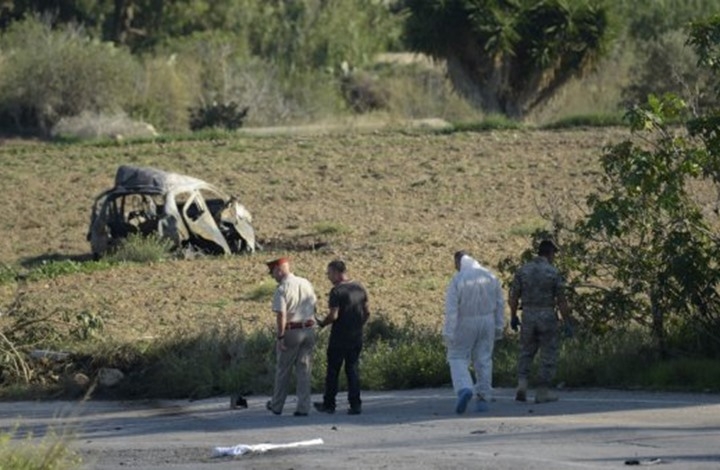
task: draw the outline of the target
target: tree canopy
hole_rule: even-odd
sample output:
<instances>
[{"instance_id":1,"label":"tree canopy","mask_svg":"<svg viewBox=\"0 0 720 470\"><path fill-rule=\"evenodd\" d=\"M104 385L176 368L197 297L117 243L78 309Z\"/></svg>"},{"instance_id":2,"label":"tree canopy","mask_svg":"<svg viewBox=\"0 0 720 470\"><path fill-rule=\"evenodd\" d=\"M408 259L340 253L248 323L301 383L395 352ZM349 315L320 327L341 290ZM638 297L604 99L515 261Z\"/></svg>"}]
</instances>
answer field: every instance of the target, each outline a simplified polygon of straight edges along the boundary
<instances>
[{"instance_id":1,"label":"tree canopy","mask_svg":"<svg viewBox=\"0 0 720 470\"><path fill-rule=\"evenodd\" d=\"M626 117L634 138L607 147L601 157L601 172L597 187L586 200L587 213L577 221L563 224L555 220L553 236L562 244L559 264L568 276L574 313L594 335L640 325L655 341L657 352L664 357L680 352L720 357L720 262L720 160L720 109L714 109L701 116L692 115L686 103L673 94L659 97L651 96L646 104L629 109ZM720 73L720 15L709 20L692 24L688 41L698 53L701 65ZM717 196L714 206L708 197ZM538 231L536 238L549 235Z\"/></svg>"},{"instance_id":2,"label":"tree canopy","mask_svg":"<svg viewBox=\"0 0 720 470\"><path fill-rule=\"evenodd\" d=\"M511 117L521 117L545 102L564 84L571 78L588 71L602 54L609 37L609 11L602 1L590 0L409 0L405 3L410 13L405 25L405 40L413 49L447 61L449 75L457 90L486 112L504 114Z\"/></svg>"}]
</instances>

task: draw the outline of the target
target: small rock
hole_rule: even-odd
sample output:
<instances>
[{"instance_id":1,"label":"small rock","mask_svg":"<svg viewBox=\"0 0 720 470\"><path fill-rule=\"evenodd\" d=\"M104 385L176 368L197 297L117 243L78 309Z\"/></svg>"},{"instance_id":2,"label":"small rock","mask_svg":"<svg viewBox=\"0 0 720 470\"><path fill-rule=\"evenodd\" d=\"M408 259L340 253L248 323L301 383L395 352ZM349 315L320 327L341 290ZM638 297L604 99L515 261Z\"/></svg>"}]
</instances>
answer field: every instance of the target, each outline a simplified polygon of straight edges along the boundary
<instances>
[{"instance_id":1,"label":"small rock","mask_svg":"<svg viewBox=\"0 0 720 470\"><path fill-rule=\"evenodd\" d=\"M98 373L98 381L101 386L106 387L112 387L118 384L124 378L124 374L120 370L113 368L101 368Z\"/></svg>"}]
</instances>

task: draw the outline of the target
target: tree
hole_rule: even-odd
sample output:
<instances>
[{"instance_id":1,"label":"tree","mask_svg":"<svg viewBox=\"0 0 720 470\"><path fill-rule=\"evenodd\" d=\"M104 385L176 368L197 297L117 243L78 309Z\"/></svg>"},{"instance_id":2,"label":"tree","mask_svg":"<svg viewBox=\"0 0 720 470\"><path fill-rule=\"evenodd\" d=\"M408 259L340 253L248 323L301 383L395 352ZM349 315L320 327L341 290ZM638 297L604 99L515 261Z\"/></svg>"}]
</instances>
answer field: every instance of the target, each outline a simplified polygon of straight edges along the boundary
<instances>
[{"instance_id":1,"label":"tree","mask_svg":"<svg viewBox=\"0 0 720 470\"><path fill-rule=\"evenodd\" d=\"M633 107L626 115L634 138L608 147L601 158L602 172L597 189L587 198L587 215L568 227L556 225L556 236L561 237L563 248L559 261L563 270L569 274L574 310L596 333L637 324L647 328L661 357L667 357L672 351L669 339L684 335L684 347L709 356L720 354L720 246L720 210L720 110L716 109L703 116L691 116L685 102L673 94L660 97L651 96L646 105ZM698 54L699 63L716 73L720 71L720 15L706 22L693 24L689 41ZM713 194L717 197L714 209L706 199Z\"/></svg>"},{"instance_id":2,"label":"tree","mask_svg":"<svg viewBox=\"0 0 720 470\"><path fill-rule=\"evenodd\" d=\"M456 89L479 108L490 113L501 113L514 118L521 117L551 98L556 91L571 78L588 71L602 54L609 37L608 9L599 0L408 0L405 4L409 15L405 27L406 41L412 49L447 61L448 74Z\"/></svg>"}]
</instances>

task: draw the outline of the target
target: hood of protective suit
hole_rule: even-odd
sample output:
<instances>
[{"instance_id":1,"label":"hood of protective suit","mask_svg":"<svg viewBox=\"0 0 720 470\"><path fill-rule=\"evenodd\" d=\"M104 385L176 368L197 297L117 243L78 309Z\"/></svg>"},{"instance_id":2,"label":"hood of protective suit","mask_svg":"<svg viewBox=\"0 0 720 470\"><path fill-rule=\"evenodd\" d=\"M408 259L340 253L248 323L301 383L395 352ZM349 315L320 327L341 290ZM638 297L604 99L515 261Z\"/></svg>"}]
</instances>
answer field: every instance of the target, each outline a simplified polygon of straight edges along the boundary
<instances>
[{"instance_id":1,"label":"hood of protective suit","mask_svg":"<svg viewBox=\"0 0 720 470\"><path fill-rule=\"evenodd\" d=\"M467 270L476 269L482 269L482 268L478 261L468 255L462 255L460 262L460 272Z\"/></svg>"}]
</instances>

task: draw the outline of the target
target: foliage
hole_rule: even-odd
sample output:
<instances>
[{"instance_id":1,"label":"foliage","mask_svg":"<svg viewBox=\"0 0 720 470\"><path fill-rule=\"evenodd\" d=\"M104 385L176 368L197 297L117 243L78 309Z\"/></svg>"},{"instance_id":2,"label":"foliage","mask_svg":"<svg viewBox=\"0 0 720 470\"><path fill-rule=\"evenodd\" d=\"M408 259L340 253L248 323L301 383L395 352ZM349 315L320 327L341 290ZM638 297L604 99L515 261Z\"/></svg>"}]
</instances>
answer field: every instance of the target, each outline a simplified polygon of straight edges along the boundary
<instances>
[{"instance_id":1,"label":"foliage","mask_svg":"<svg viewBox=\"0 0 720 470\"><path fill-rule=\"evenodd\" d=\"M249 107L240 107L236 102L222 103L214 102L208 105L191 109L190 125L190 129L194 131L206 128L224 128L228 130L236 130L242 126L245 119L246 119Z\"/></svg>"},{"instance_id":2,"label":"foliage","mask_svg":"<svg viewBox=\"0 0 720 470\"><path fill-rule=\"evenodd\" d=\"M696 118L690 117L686 103L673 94L660 97L651 95L646 106L631 108L626 117L637 141L628 140L608 147L601 158L602 171L598 188L586 199L588 214L570 227L555 219L553 237L563 239L563 254L558 264L570 277L571 303L577 316L596 333L606 333L637 324L651 333L657 352L663 357L680 350L707 355L717 354L720 339L714 332L720 319L720 243L715 230L719 223L717 215L704 209L690 189L698 186L717 190L720 179L720 145L717 112ZM701 65L716 67L720 42L720 16L694 26L689 41L697 50ZM698 325L692 331L701 341L688 341L671 351L668 336L675 332L689 332L689 325ZM679 120L686 123L687 130L673 125ZM549 235L538 232L536 238Z\"/></svg>"},{"instance_id":3,"label":"foliage","mask_svg":"<svg viewBox=\"0 0 720 470\"><path fill-rule=\"evenodd\" d=\"M707 68L698 67L698 57L686 43L687 34L678 30L666 33L651 41L640 42L636 47L639 60L630 70L630 82L622 91L622 99L628 105L644 102L650 94L661 96L667 93L672 93L682 98L696 114L718 106L717 94L712 90L719 82Z\"/></svg>"},{"instance_id":4,"label":"foliage","mask_svg":"<svg viewBox=\"0 0 720 470\"><path fill-rule=\"evenodd\" d=\"M495 130L521 129L524 127L522 123L516 120L500 115L490 115L479 121L473 122L459 122L453 123L453 129L446 131L440 131L444 133L463 132L481 132Z\"/></svg>"},{"instance_id":5,"label":"foliage","mask_svg":"<svg viewBox=\"0 0 720 470\"><path fill-rule=\"evenodd\" d=\"M135 118L151 123L159 129L165 131L176 132L187 131L189 119L188 109L194 102L194 98L201 92L196 70L178 65L174 59L159 55L142 58L142 74L135 85L133 99L127 103L128 113Z\"/></svg>"},{"instance_id":6,"label":"foliage","mask_svg":"<svg viewBox=\"0 0 720 470\"><path fill-rule=\"evenodd\" d=\"M340 234L347 233L351 230L342 224L330 221L324 221L316 223L313 227L313 230L320 235L335 235Z\"/></svg>"},{"instance_id":7,"label":"foliage","mask_svg":"<svg viewBox=\"0 0 720 470\"><path fill-rule=\"evenodd\" d=\"M104 260L82 262L71 260L43 260L36 263L32 263L28 265L27 269L16 269L10 266L4 264L0 264L0 285L10 284L21 281L36 281L45 279L49 279L61 276L79 273L91 273L97 271L109 269L115 264L106 259Z\"/></svg>"},{"instance_id":8,"label":"foliage","mask_svg":"<svg viewBox=\"0 0 720 470\"><path fill-rule=\"evenodd\" d=\"M714 0L615 0L613 7L616 15L625 22L628 38L641 42L658 40L667 33L684 29L691 22L720 13L720 5Z\"/></svg>"},{"instance_id":9,"label":"foliage","mask_svg":"<svg viewBox=\"0 0 720 470\"><path fill-rule=\"evenodd\" d=\"M254 287L246 296L247 299L256 301L260 301L267 300L271 299L278 285L273 281L268 281L260 284Z\"/></svg>"},{"instance_id":10,"label":"foliage","mask_svg":"<svg viewBox=\"0 0 720 470\"><path fill-rule=\"evenodd\" d=\"M577 127L616 127L624 124L623 116L619 114L594 114L590 115L578 115L570 116L554 121L542 127L549 129L565 129Z\"/></svg>"},{"instance_id":11,"label":"foliage","mask_svg":"<svg viewBox=\"0 0 720 470\"><path fill-rule=\"evenodd\" d=\"M8 309L0 326L0 383L7 385L21 384L25 386L43 385L51 388L55 383L61 370L61 365L39 359L31 359L30 353L34 350L42 350L62 347L70 343L86 341L97 337L104 327L102 315L89 311L73 312L59 306L46 313L41 313L25 304L23 289L18 288L13 302Z\"/></svg>"},{"instance_id":12,"label":"foliage","mask_svg":"<svg viewBox=\"0 0 720 470\"><path fill-rule=\"evenodd\" d=\"M15 432L1 432L0 437L0 463L2 470L69 470L79 468L83 462L80 456L70 448L70 437L59 435L51 432L41 438L39 442L35 440L33 435L29 434L18 442Z\"/></svg>"},{"instance_id":13,"label":"foliage","mask_svg":"<svg viewBox=\"0 0 720 470\"><path fill-rule=\"evenodd\" d=\"M134 51L146 52L174 38L212 31L240 32L242 39L237 46L263 58L285 57L289 69L303 69L309 67L322 67L347 60L358 64L367 60L375 53L398 41L399 33L398 19L385 1L337 0L328 1L304 0L289 2L278 0L228 0L221 2L202 0L181 0L170 2L158 2L154 0L101 0L94 2L74 0L57 3L34 0L13 3L0 11L0 29L29 14L50 14L54 23L59 25L73 22L84 26L95 37L129 47Z\"/></svg>"},{"instance_id":14,"label":"foliage","mask_svg":"<svg viewBox=\"0 0 720 470\"><path fill-rule=\"evenodd\" d=\"M84 111L116 113L130 96L138 65L129 53L110 44L93 41L80 28L68 26L53 31L47 23L35 18L29 18L11 26L0 38L2 65L0 76L0 117L6 125L18 129L39 128L45 136L62 117L77 115Z\"/></svg>"},{"instance_id":15,"label":"foliage","mask_svg":"<svg viewBox=\"0 0 720 470\"><path fill-rule=\"evenodd\" d=\"M124 262L148 263L161 261L169 258L173 246L172 241L154 234L147 236L143 236L139 234L131 234L107 257L109 262L113 263Z\"/></svg>"},{"instance_id":16,"label":"foliage","mask_svg":"<svg viewBox=\"0 0 720 470\"><path fill-rule=\"evenodd\" d=\"M602 53L609 36L608 10L601 2L586 0L563 2L554 0L517 2L464 0L446 1L411 0L405 3L410 13L405 25L406 41L412 49L447 60L449 74L455 86L461 93L486 112L501 113L511 117L521 117L550 98L556 90L574 76L588 70Z\"/></svg>"}]
</instances>

